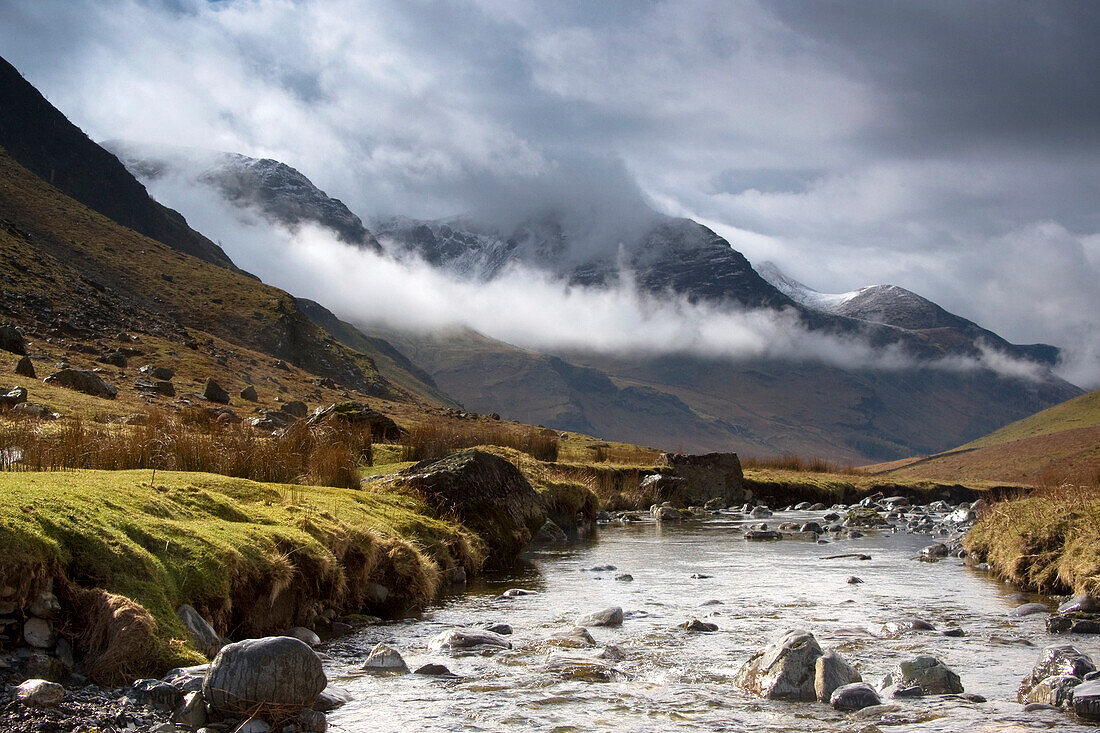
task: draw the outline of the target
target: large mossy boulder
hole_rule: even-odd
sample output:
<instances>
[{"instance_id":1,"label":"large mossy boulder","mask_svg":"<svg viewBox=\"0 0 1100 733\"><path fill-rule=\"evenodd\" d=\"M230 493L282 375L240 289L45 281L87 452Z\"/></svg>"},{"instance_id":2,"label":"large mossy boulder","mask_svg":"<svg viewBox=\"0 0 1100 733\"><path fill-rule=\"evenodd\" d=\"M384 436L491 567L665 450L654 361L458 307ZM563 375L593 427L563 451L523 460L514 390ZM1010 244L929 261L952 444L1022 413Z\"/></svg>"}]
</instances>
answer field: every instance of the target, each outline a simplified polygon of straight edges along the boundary
<instances>
[{"instance_id":1,"label":"large mossy boulder","mask_svg":"<svg viewBox=\"0 0 1100 733\"><path fill-rule=\"evenodd\" d=\"M744 689L767 699L810 702L818 699L815 687L816 662L824 653L813 634L804 630L789 630L780 638L755 654L741 667L736 678L737 684Z\"/></svg>"},{"instance_id":2,"label":"large mossy boulder","mask_svg":"<svg viewBox=\"0 0 1100 733\"><path fill-rule=\"evenodd\" d=\"M366 427L370 428L372 438L377 441L396 441L403 437L407 432L395 423L392 419L362 403L351 401L347 401L316 409L309 418L310 426L325 423L341 426Z\"/></svg>"},{"instance_id":3,"label":"large mossy boulder","mask_svg":"<svg viewBox=\"0 0 1100 733\"><path fill-rule=\"evenodd\" d=\"M312 706L327 684L321 661L308 645L291 637L265 637L228 644L220 650L207 671L203 687L203 697L216 713L225 717L244 718L253 717L273 723L281 722Z\"/></svg>"},{"instance_id":4,"label":"large mossy boulder","mask_svg":"<svg viewBox=\"0 0 1100 733\"><path fill-rule=\"evenodd\" d=\"M654 503L670 502L678 506L701 505L715 498L721 498L727 505L743 501L745 497L742 466L736 453L712 453L697 455L664 453L659 458L656 466L671 470L671 475L684 480L678 482L667 482L658 487L667 494L659 497Z\"/></svg>"},{"instance_id":5,"label":"large mossy boulder","mask_svg":"<svg viewBox=\"0 0 1100 733\"><path fill-rule=\"evenodd\" d=\"M441 515L455 517L484 540L488 549L487 567L506 568L512 565L517 555L527 546L546 520L544 502L517 467L502 458L479 450L472 449L458 452L442 459L423 461L401 472L395 481L396 487L421 497Z\"/></svg>"}]
</instances>

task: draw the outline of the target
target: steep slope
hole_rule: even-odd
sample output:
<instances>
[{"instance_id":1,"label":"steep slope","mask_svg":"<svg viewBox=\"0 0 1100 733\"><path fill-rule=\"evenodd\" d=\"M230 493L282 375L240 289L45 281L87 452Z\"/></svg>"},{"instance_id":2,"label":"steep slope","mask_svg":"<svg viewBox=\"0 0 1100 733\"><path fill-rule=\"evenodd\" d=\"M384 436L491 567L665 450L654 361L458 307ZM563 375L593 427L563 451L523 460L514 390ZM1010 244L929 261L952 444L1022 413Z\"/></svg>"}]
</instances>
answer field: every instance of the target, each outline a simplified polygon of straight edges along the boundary
<instances>
[{"instance_id":1,"label":"steep slope","mask_svg":"<svg viewBox=\"0 0 1100 733\"><path fill-rule=\"evenodd\" d=\"M223 267L233 267L232 262L220 247L188 227L182 216L151 199L145 189L115 157L97 145L55 108L5 60L0 59L0 143L14 160L68 195L120 224L166 244L175 249Z\"/></svg>"},{"instance_id":2,"label":"steep slope","mask_svg":"<svg viewBox=\"0 0 1100 733\"><path fill-rule=\"evenodd\" d=\"M1067 483L1082 485L1100 485L1100 389L1080 396L1013 423L958 448L924 458L872 466L867 469L885 476L907 478L931 478L956 481L976 479L1008 481L1027 484L1056 485Z\"/></svg>"},{"instance_id":3,"label":"steep slope","mask_svg":"<svg viewBox=\"0 0 1100 733\"><path fill-rule=\"evenodd\" d=\"M35 342L31 353L36 362L65 361L76 367L102 368L107 353L123 350L131 359L154 360L191 378L198 392L204 376L217 375L229 389L255 384L268 399L285 392L298 399L337 399L349 390L387 399L408 399L408 395L382 377L371 359L344 346L304 317L291 296L239 272L205 262L130 230L72 200L21 166L0 149L0 246L8 266L0 278L0 315ZM122 367L102 371L110 381L132 379L137 374ZM124 382L120 394L132 401L172 401L137 396L135 389ZM331 386L319 387L311 375L332 379ZM31 391L34 400L41 389L38 384Z\"/></svg>"},{"instance_id":4,"label":"steep slope","mask_svg":"<svg viewBox=\"0 0 1100 733\"><path fill-rule=\"evenodd\" d=\"M339 200L330 197L299 171L281 162L270 159L255 159L239 154L142 145L120 140L103 142L104 147L116 155L127 167L144 180L153 181L168 173L187 175L193 180L216 188L225 199L238 206L251 208L262 213L271 220L293 229L304 222L315 223L330 230L346 243L375 251L381 251L378 242L358 217Z\"/></svg>"}]
</instances>

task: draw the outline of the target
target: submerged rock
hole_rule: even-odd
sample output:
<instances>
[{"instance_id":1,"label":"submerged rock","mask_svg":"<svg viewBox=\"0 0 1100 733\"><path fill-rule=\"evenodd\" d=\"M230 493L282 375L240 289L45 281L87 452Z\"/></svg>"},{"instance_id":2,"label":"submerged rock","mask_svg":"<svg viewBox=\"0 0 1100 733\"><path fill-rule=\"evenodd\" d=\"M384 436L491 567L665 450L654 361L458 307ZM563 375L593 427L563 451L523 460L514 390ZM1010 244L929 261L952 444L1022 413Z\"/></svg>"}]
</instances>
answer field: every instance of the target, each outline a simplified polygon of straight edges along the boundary
<instances>
[{"instance_id":1,"label":"submerged rock","mask_svg":"<svg viewBox=\"0 0 1100 733\"><path fill-rule=\"evenodd\" d=\"M502 635L483 629L459 627L447 630L439 634L429 643L428 648L432 650L453 652L482 647L512 649L512 643Z\"/></svg>"},{"instance_id":2,"label":"submerged rock","mask_svg":"<svg viewBox=\"0 0 1100 733\"><path fill-rule=\"evenodd\" d=\"M713 632L718 631L718 625L713 623L701 621L697 619L693 619L681 625L680 628L690 632Z\"/></svg>"},{"instance_id":3,"label":"submerged rock","mask_svg":"<svg viewBox=\"0 0 1100 733\"><path fill-rule=\"evenodd\" d=\"M828 701L831 706L838 710L858 710L883 704L878 694L869 684L858 682L841 686L833 691Z\"/></svg>"},{"instance_id":4,"label":"submerged rock","mask_svg":"<svg viewBox=\"0 0 1100 733\"><path fill-rule=\"evenodd\" d=\"M599 659L559 653L554 653L549 655L544 666L545 671L554 673L569 679L576 679L591 682L610 682L623 674Z\"/></svg>"},{"instance_id":5,"label":"submerged rock","mask_svg":"<svg viewBox=\"0 0 1100 733\"><path fill-rule=\"evenodd\" d=\"M619 607L609 607L587 614L577 619L577 626L581 627L594 626L601 627L618 626L622 625L624 618L623 608Z\"/></svg>"},{"instance_id":6,"label":"submerged rock","mask_svg":"<svg viewBox=\"0 0 1100 733\"><path fill-rule=\"evenodd\" d=\"M797 629L788 631L779 639L753 655L742 667L737 674L736 681L739 686L748 691L769 699L800 701L813 701L817 699L815 688L815 667L817 659L822 656L822 651L815 637L809 632Z\"/></svg>"},{"instance_id":7,"label":"submerged rock","mask_svg":"<svg viewBox=\"0 0 1100 733\"><path fill-rule=\"evenodd\" d=\"M1008 615L1012 617L1024 617L1032 615L1050 613L1049 609L1045 604L1039 603L1026 603L1011 610Z\"/></svg>"},{"instance_id":8,"label":"submerged rock","mask_svg":"<svg viewBox=\"0 0 1100 733\"><path fill-rule=\"evenodd\" d=\"M596 646L596 642L587 629L581 626L576 626L569 630L556 633L547 638L545 642L559 647L570 648L584 648Z\"/></svg>"},{"instance_id":9,"label":"submerged rock","mask_svg":"<svg viewBox=\"0 0 1100 733\"><path fill-rule=\"evenodd\" d=\"M221 649L211 664L204 681L203 694L207 702L218 714L228 717L249 717L260 706L269 706L289 715L312 706L327 683L320 659L309 646L299 640L287 637L268 637L231 643Z\"/></svg>"}]
</instances>

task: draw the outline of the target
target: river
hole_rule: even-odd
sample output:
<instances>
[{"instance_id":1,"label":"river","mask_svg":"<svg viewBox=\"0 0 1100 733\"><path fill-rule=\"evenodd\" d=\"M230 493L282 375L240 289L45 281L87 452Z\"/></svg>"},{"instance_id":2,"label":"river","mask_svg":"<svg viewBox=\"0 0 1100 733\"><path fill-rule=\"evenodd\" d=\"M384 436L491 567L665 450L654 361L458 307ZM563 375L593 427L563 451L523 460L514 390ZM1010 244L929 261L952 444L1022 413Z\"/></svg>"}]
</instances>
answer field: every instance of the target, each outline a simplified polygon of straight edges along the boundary
<instances>
[{"instance_id":1,"label":"river","mask_svg":"<svg viewBox=\"0 0 1100 733\"><path fill-rule=\"evenodd\" d=\"M929 564L911 559L932 541L927 536L885 531L822 545L811 541L745 542L740 531L749 521L727 514L676 524L642 523L602 525L596 537L583 542L531 551L514 573L480 578L461 595L448 597L416 618L365 628L326 647L330 682L349 691L355 700L329 716L330 730L352 733L387 731L662 731L1023 731L1028 730L1097 731L1057 712L1023 713L1015 689L1048 643L1071 643L1100 660L1100 638L1047 635L1043 615L1012 619L1006 612L1023 602L1012 588L952 558ZM967 692L985 696L987 703L931 698L914 701L883 701L903 706L884 718L856 719L822 704L775 702L753 697L733 684L737 670L752 654L791 627L811 630L824 648L834 647L875 686L895 662L918 653L935 655L959 674ZM543 670L550 652L592 655L597 649L559 650L544 642L551 634L569 629L579 614L619 605L628 613L622 627L589 629L599 645L620 645L626 657L611 665L621 673L609 682L581 681ZM430 639L453 626L479 626L492 621L512 625L512 650L455 656L427 651ZM399 649L412 669L429 662L444 663L459 679L414 675L379 677L358 670L371 647L380 641ZM951 638L927 631L893 636L882 631L885 623L906 615L928 620L938 629L959 626L966 636ZM687 632L678 626L694 618L719 625L714 633ZM821 519L821 513L781 512L767 523ZM509 587L535 590L536 595L500 598ZM841 553L870 554L870 560L820 558ZM625 572L634 578L629 582L614 579ZM851 575L865 582L849 585Z\"/></svg>"}]
</instances>

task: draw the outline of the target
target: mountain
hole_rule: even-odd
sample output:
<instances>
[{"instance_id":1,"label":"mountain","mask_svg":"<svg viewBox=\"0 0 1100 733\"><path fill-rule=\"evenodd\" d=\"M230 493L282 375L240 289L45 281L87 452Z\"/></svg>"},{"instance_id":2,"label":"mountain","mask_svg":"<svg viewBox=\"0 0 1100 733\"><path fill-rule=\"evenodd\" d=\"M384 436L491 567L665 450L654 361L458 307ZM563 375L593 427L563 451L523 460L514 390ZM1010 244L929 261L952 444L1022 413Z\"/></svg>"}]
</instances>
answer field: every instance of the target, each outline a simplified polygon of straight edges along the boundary
<instances>
[{"instance_id":1,"label":"mountain","mask_svg":"<svg viewBox=\"0 0 1100 733\"><path fill-rule=\"evenodd\" d=\"M791 452L862 462L944 450L1081 392L1047 371L1057 352L1053 347L1019 347L913 294L903 297L854 298L862 307L836 312L813 302L808 288L776 287L715 232L693 221L651 214L604 241L560 212L548 212L521 222L506 234L465 217L427 222L401 217L374 218L367 223L388 257L425 263L466 281L487 282L519 266L549 272L567 285L636 287L654 298L681 298L723 311L784 312L809 331L861 340L878 347L900 346L910 365L891 369L836 367L807 356L765 359L713 358L684 353L655 356L621 356L588 352L539 353L503 343L464 328L435 333L405 331L377 322L353 324L362 333L382 338L427 374L438 389L472 410L642 444L685 450L736 450L752 456ZM982 368L950 370L935 367L938 359L963 356L977 360L989 349L1033 363L1036 380L1007 376ZM136 172L143 170L141 161L130 161Z\"/></svg>"},{"instance_id":2,"label":"mountain","mask_svg":"<svg viewBox=\"0 0 1100 733\"><path fill-rule=\"evenodd\" d=\"M114 156L94 144L4 62L0 67L7 96L0 110L3 137L32 165L49 164L49 175L68 190L50 184L0 147L0 251L7 265L0 279L0 316L6 326L16 325L30 344L27 348L39 369L54 362L98 371L120 388L113 409L131 410L153 402L170 405L195 399L190 393L176 397L139 388L140 376L126 367L138 360L174 370L176 389L201 391L206 378L213 376L232 393L250 383L259 391L260 405L286 399L333 402L359 395L406 404L443 397L433 385L420 382L392 346L360 334L363 351L341 342L359 338L349 324L327 323L324 309L297 299L238 270L219 248L188 227L182 217L156 203ZM84 396L33 380L26 382L32 398L76 405ZM126 224L141 225L143 212L174 224L164 243ZM403 384L389 381L366 350L381 354ZM337 337L314 320L333 326ZM88 205L74 198L78 194L90 199Z\"/></svg>"},{"instance_id":3,"label":"mountain","mask_svg":"<svg viewBox=\"0 0 1100 733\"><path fill-rule=\"evenodd\" d=\"M902 478L932 478L951 481L994 480L1036 485L1100 485L1100 389L1080 396L1003 427L990 434L954 449L930 456L871 466L867 469L877 475Z\"/></svg>"},{"instance_id":4,"label":"mountain","mask_svg":"<svg viewBox=\"0 0 1100 733\"><path fill-rule=\"evenodd\" d=\"M256 159L239 154L145 145L117 140L103 142L104 147L115 154L130 169L144 180L153 181L167 174L182 174L215 188L225 199L242 208L251 208L262 213L271 220L293 229L305 222L318 224L334 232L341 241L373 251L381 251L378 242L358 217L339 200L329 197L300 172L284 163L270 159Z\"/></svg>"},{"instance_id":5,"label":"mountain","mask_svg":"<svg viewBox=\"0 0 1100 733\"><path fill-rule=\"evenodd\" d=\"M0 57L0 144L15 161L78 201L124 226L193 256L224 267L233 267L232 262L220 247L189 227L180 214L157 203L118 159L93 142L54 107L6 61Z\"/></svg>"},{"instance_id":6,"label":"mountain","mask_svg":"<svg viewBox=\"0 0 1100 733\"><path fill-rule=\"evenodd\" d=\"M893 285L875 285L840 294L821 293L785 275L774 263L765 262L758 269L762 277L795 302L811 310L873 324L880 324L919 334L926 334L944 343L954 342L962 350L969 344L981 344L1014 358L1053 367L1058 362L1058 348L1045 344L1013 345L998 335L944 309L935 303L907 289Z\"/></svg>"}]
</instances>

